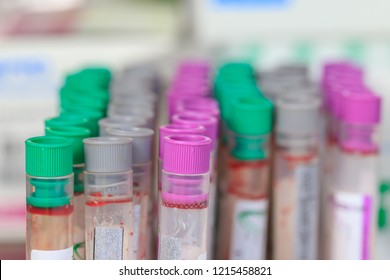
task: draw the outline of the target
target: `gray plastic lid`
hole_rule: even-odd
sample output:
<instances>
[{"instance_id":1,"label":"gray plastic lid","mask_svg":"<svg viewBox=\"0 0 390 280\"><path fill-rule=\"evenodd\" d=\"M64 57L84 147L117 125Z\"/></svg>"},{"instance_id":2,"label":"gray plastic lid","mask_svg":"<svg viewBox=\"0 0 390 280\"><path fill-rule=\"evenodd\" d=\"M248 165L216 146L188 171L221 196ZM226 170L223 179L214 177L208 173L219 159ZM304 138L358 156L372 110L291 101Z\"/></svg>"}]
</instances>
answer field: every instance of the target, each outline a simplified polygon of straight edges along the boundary
<instances>
[{"instance_id":1,"label":"gray plastic lid","mask_svg":"<svg viewBox=\"0 0 390 280\"><path fill-rule=\"evenodd\" d=\"M295 135L311 135L317 133L319 124L319 113L320 99L316 95L310 94L296 94L292 95L287 95L279 96L276 102L276 132L279 133Z\"/></svg>"},{"instance_id":2,"label":"gray plastic lid","mask_svg":"<svg viewBox=\"0 0 390 280\"><path fill-rule=\"evenodd\" d=\"M126 128L111 128L107 129L108 135L118 137L131 137L133 140L133 164L140 164L150 162L152 159L152 147L154 132L153 130L147 128L133 127L128 127Z\"/></svg>"},{"instance_id":3,"label":"gray plastic lid","mask_svg":"<svg viewBox=\"0 0 390 280\"><path fill-rule=\"evenodd\" d=\"M85 153L85 168L87 172L105 173L124 172L132 170L132 139L123 137L96 137L94 138L88 138L83 140Z\"/></svg>"},{"instance_id":4,"label":"gray plastic lid","mask_svg":"<svg viewBox=\"0 0 390 280\"><path fill-rule=\"evenodd\" d=\"M148 121L140 117L136 117L122 116L122 118L118 116L106 118L99 120L100 137L101 136L107 136L107 129L112 128L124 128L131 127L146 126Z\"/></svg>"},{"instance_id":5,"label":"gray plastic lid","mask_svg":"<svg viewBox=\"0 0 390 280\"><path fill-rule=\"evenodd\" d=\"M134 104L130 106L118 105L111 104L109 107L108 111L108 115L110 116L114 115L133 116L137 116L142 117L148 119L150 119L154 117L154 110L152 105Z\"/></svg>"}]
</instances>

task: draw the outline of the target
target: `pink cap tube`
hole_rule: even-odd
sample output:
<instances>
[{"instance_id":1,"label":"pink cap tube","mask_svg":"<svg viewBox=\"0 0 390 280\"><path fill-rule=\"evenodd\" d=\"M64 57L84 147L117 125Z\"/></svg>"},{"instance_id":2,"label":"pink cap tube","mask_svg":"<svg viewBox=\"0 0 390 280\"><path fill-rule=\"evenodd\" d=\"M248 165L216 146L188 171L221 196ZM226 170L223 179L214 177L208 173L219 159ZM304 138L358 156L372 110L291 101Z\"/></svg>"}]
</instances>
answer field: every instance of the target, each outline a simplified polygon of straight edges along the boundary
<instances>
[{"instance_id":1,"label":"pink cap tube","mask_svg":"<svg viewBox=\"0 0 390 280\"><path fill-rule=\"evenodd\" d=\"M186 111L184 110L199 112L208 113L214 116L215 117L219 118L220 114L219 106L217 101L211 98L203 97L198 97L200 98L186 99L182 100L178 105L179 109L181 106L182 110L180 111Z\"/></svg>"},{"instance_id":2,"label":"pink cap tube","mask_svg":"<svg viewBox=\"0 0 390 280\"><path fill-rule=\"evenodd\" d=\"M342 121L346 123L357 124L366 124L370 125L379 124L381 117L381 99L379 96L375 95L368 91L366 91L365 94L346 94L342 95L341 100L341 117Z\"/></svg>"},{"instance_id":3,"label":"pink cap tube","mask_svg":"<svg viewBox=\"0 0 390 280\"><path fill-rule=\"evenodd\" d=\"M169 125L162 126L160 127L159 132L159 159L163 159L163 150L164 140L163 142L164 137L176 135L185 135L189 134L196 135L205 135L205 127L195 124L167 124Z\"/></svg>"},{"instance_id":4,"label":"pink cap tube","mask_svg":"<svg viewBox=\"0 0 390 280\"><path fill-rule=\"evenodd\" d=\"M206 136L194 135L176 135L172 136L167 136L163 138L164 143L163 147L164 151L163 170L170 173L181 174L201 174L209 172L210 167L210 163L212 140Z\"/></svg>"},{"instance_id":5,"label":"pink cap tube","mask_svg":"<svg viewBox=\"0 0 390 280\"><path fill-rule=\"evenodd\" d=\"M190 112L184 111L177 114L172 117L172 121L173 123L182 124L195 124L204 126L206 130L205 135L208 137L212 140L214 145L216 145L217 140L218 136L218 119L209 114L202 113L198 112Z\"/></svg>"}]
</instances>

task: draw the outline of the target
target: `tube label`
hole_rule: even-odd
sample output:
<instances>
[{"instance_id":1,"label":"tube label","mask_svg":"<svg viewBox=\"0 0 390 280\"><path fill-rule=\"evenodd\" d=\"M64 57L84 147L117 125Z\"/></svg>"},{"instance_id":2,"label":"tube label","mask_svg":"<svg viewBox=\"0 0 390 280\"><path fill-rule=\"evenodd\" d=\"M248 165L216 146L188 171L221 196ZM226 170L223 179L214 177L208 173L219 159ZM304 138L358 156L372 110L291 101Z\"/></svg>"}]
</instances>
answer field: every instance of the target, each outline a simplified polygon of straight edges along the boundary
<instances>
[{"instance_id":1,"label":"tube label","mask_svg":"<svg viewBox=\"0 0 390 280\"><path fill-rule=\"evenodd\" d=\"M230 259L235 260L261 260L265 259L266 247L268 211L268 199L254 200L247 200L243 199L237 201L235 207L234 211L233 224L232 241L230 253Z\"/></svg>"},{"instance_id":2,"label":"tube label","mask_svg":"<svg viewBox=\"0 0 390 280\"><path fill-rule=\"evenodd\" d=\"M304 260L310 260L317 259L318 229L318 221L319 217L318 213L319 201L319 189L318 168L318 164L311 164L309 165L302 165L297 167L295 175L296 177L297 196L296 207L296 223L295 246L295 259Z\"/></svg>"},{"instance_id":3,"label":"tube label","mask_svg":"<svg viewBox=\"0 0 390 280\"><path fill-rule=\"evenodd\" d=\"M72 247L60 250L35 250L35 249L31 251L31 260L72 260L73 258L73 247Z\"/></svg>"},{"instance_id":4,"label":"tube label","mask_svg":"<svg viewBox=\"0 0 390 280\"><path fill-rule=\"evenodd\" d=\"M333 222L331 244L331 259L340 260L363 260L370 259L371 231L373 204L372 197L366 195L339 191L333 194Z\"/></svg>"}]
</instances>

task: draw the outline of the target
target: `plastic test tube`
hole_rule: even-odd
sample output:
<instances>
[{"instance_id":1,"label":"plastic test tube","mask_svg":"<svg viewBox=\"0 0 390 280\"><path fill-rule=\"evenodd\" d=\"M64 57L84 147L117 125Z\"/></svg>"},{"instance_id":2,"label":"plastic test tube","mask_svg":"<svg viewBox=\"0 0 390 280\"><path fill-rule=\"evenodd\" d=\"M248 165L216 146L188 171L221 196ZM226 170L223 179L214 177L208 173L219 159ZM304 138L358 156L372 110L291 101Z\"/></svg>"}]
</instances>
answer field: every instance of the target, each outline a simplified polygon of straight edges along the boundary
<instances>
[{"instance_id":1,"label":"plastic test tube","mask_svg":"<svg viewBox=\"0 0 390 280\"><path fill-rule=\"evenodd\" d=\"M132 165L132 140L129 138L107 137L92 138L84 139L86 168L84 180L85 184L86 208L85 207L86 241L86 260L125 260L134 259L133 254L133 220L132 216L133 202Z\"/></svg>"},{"instance_id":2,"label":"plastic test tube","mask_svg":"<svg viewBox=\"0 0 390 280\"><path fill-rule=\"evenodd\" d=\"M180 124L169 124L160 127L159 132L159 150L158 157L159 155L158 164L158 185L157 192L154 196L153 201L153 215L158 218L159 203L160 199L159 196L161 192L162 184L162 173L163 161L164 141L164 137L168 136L181 135L186 135L190 134L195 135L200 135L205 136L205 128L202 126L194 124L186 124L188 125ZM156 220L153 226L156 232L158 225Z\"/></svg>"},{"instance_id":3,"label":"plastic test tube","mask_svg":"<svg viewBox=\"0 0 390 280\"><path fill-rule=\"evenodd\" d=\"M132 146L133 152L132 150L133 163L132 167L133 171L133 212L134 234L134 242L133 246L135 258L141 260L146 259L148 247L147 236L148 238L149 214L149 210L150 194L152 190L151 182L152 172L152 143L154 134L153 130L145 128L130 127L128 128L118 129L110 128L106 131L108 135L116 137L129 137L133 139Z\"/></svg>"},{"instance_id":4,"label":"plastic test tube","mask_svg":"<svg viewBox=\"0 0 390 280\"><path fill-rule=\"evenodd\" d=\"M227 190L223 203L223 211L219 218L219 226L217 258L222 259L248 260L252 259L265 259L267 234L269 199L268 194L270 175L269 150L269 139L272 128L273 106L270 101L262 97L241 97L232 102L231 117L228 125L230 129L228 142L229 148Z\"/></svg>"},{"instance_id":5,"label":"plastic test tube","mask_svg":"<svg viewBox=\"0 0 390 280\"><path fill-rule=\"evenodd\" d=\"M58 136L67 138L73 141L73 162L74 184L74 214L75 212L74 221L74 260L81 260L85 259L85 214L84 177L85 164L84 163L84 150L83 139L90 137L90 130L80 127L65 126L61 127L47 127L44 133L48 136Z\"/></svg>"},{"instance_id":6,"label":"plastic test tube","mask_svg":"<svg viewBox=\"0 0 390 280\"><path fill-rule=\"evenodd\" d=\"M207 240L208 246L208 257L213 259L214 243L214 238L216 225L217 183L217 164L218 134L218 119L212 116L205 113L197 112L192 112L184 111L172 117L173 123L182 124L189 124L200 125L205 127L205 135L213 141L212 145L211 158L210 184L209 197L209 203L208 207L209 211L208 218L208 228L209 228Z\"/></svg>"},{"instance_id":7,"label":"plastic test tube","mask_svg":"<svg viewBox=\"0 0 390 280\"><path fill-rule=\"evenodd\" d=\"M158 259L163 260L203 260L207 259L207 245L206 241L207 237L208 193L210 181L209 175L210 165L210 155L212 140L208 137L196 135L164 136L164 156L162 176L162 188L160 196L159 225L159 238Z\"/></svg>"},{"instance_id":8,"label":"plastic test tube","mask_svg":"<svg viewBox=\"0 0 390 280\"><path fill-rule=\"evenodd\" d=\"M341 101L344 94L352 91L361 94L364 90L364 85L361 79L351 77L346 80L345 78L330 82L326 85L327 95L325 99L326 104L329 110L323 117L327 118L326 122L326 137L323 150L323 160L322 164L323 170L321 196L320 241L320 258L325 259L329 259L331 222L331 212L333 207L328 198L335 186L335 169L339 154L338 144L341 108Z\"/></svg>"},{"instance_id":9,"label":"plastic test tube","mask_svg":"<svg viewBox=\"0 0 390 280\"><path fill-rule=\"evenodd\" d=\"M273 243L273 259L318 259L318 253L319 197L319 159L318 155L319 149L318 135L319 131L319 111L320 101L318 97L311 95L280 96L276 104L276 145L273 190L273 230L274 234Z\"/></svg>"},{"instance_id":10,"label":"plastic test tube","mask_svg":"<svg viewBox=\"0 0 390 280\"><path fill-rule=\"evenodd\" d=\"M380 122L381 106L381 98L369 92L363 94L345 94L342 99L339 151L339 157L336 163L335 188L331 195L331 201L333 205L332 214L332 223L330 255L330 259L345 260L373 259L374 255L374 238L376 234L377 208L377 196L379 182L378 177L378 126Z\"/></svg>"},{"instance_id":11,"label":"plastic test tube","mask_svg":"<svg viewBox=\"0 0 390 280\"><path fill-rule=\"evenodd\" d=\"M26 147L27 199L27 219L26 258L34 260L72 260L73 256L73 191L72 154L72 141L66 138L50 136L44 136L27 139L25 143Z\"/></svg>"}]
</instances>

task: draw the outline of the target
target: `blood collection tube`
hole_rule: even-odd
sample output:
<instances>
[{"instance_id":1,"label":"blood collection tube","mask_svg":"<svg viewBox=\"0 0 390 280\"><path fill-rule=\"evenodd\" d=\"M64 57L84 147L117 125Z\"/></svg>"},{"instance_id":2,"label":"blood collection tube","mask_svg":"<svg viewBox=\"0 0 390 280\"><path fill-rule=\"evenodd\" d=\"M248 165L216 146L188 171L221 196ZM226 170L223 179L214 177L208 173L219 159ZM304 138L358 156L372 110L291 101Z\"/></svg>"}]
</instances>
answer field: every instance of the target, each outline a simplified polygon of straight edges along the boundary
<instances>
[{"instance_id":1,"label":"blood collection tube","mask_svg":"<svg viewBox=\"0 0 390 280\"><path fill-rule=\"evenodd\" d=\"M266 255L267 226L268 222L270 168L269 155L269 144L273 115L273 106L270 101L262 97L239 97L232 104L231 118L228 125L230 129L228 142L229 146L227 189L224 199L224 212L219 215L219 226L217 258L222 259L249 260L258 259L265 259Z\"/></svg>"},{"instance_id":2,"label":"blood collection tube","mask_svg":"<svg viewBox=\"0 0 390 280\"><path fill-rule=\"evenodd\" d=\"M319 110L320 102L319 98L313 95L279 96L276 105L276 143L273 191L273 259L318 259L318 251L319 199L319 178L318 174L319 164L319 144L318 139L319 127Z\"/></svg>"},{"instance_id":3,"label":"blood collection tube","mask_svg":"<svg viewBox=\"0 0 390 280\"><path fill-rule=\"evenodd\" d=\"M331 222L332 222L330 258L338 260L346 260L372 259L374 251L374 240L376 232L376 223L378 187L379 183L378 176L378 126L380 122L381 106L381 98L369 92L357 94L343 94L341 104L341 121L339 135L339 156L336 163L335 187L332 191L332 200L333 205Z\"/></svg>"},{"instance_id":4,"label":"blood collection tube","mask_svg":"<svg viewBox=\"0 0 390 280\"><path fill-rule=\"evenodd\" d=\"M27 199L27 217L26 258L33 260L72 260L73 256L73 193L72 152L72 141L62 137L44 136L27 139L25 143L26 147Z\"/></svg>"},{"instance_id":5,"label":"blood collection tube","mask_svg":"<svg viewBox=\"0 0 390 280\"><path fill-rule=\"evenodd\" d=\"M133 216L132 218L133 200L132 167L132 141L130 138L108 137L97 137L83 140L85 148L85 187L86 205L85 209L86 241L86 260L125 260L134 259L133 248Z\"/></svg>"},{"instance_id":6,"label":"blood collection tube","mask_svg":"<svg viewBox=\"0 0 390 280\"><path fill-rule=\"evenodd\" d=\"M208 137L196 135L178 135L164 137L164 155L162 177L162 188L160 196L159 225L159 236L158 259L163 260L203 260L207 259L207 236L208 196L210 180L209 176L210 168L210 154L212 146L212 140Z\"/></svg>"},{"instance_id":7,"label":"blood collection tube","mask_svg":"<svg viewBox=\"0 0 390 280\"><path fill-rule=\"evenodd\" d=\"M48 136L58 136L67 138L73 141L73 163L74 185L74 260L81 260L85 259L85 206L84 183L84 172L85 168L84 159L84 150L83 139L90 137L91 131L85 128L69 126L57 127L47 127L44 133Z\"/></svg>"},{"instance_id":8,"label":"blood collection tube","mask_svg":"<svg viewBox=\"0 0 390 280\"><path fill-rule=\"evenodd\" d=\"M208 247L208 257L213 258L214 249L215 245L214 239L216 226L216 220L217 200L217 165L218 135L218 118L206 113L190 111L184 111L172 117L173 123L182 124L187 124L200 125L205 127L205 136L209 137L213 141L212 146L211 157L211 161L209 197L208 208L209 211L208 216L208 235L207 239Z\"/></svg>"},{"instance_id":9,"label":"blood collection tube","mask_svg":"<svg viewBox=\"0 0 390 280\"><path fill-rule=\"evenodd\" d=\"M149 221L150 215L149 211L150 195L152 188L151 184L152 170L152 143L154 134L153 130L146 128L129 127L120 129L111 128L107 129L107 134L116 137L129 137L133 139L132 146L132 152L133 162L132 166L133 174L133 204L134 242L133 246L135 258L141 260L146 259L148 243L147 242Z\"/></svg>"}]
</instances>

